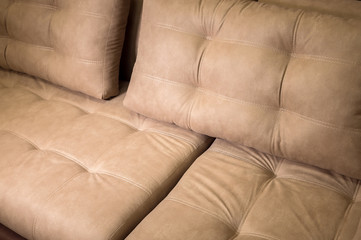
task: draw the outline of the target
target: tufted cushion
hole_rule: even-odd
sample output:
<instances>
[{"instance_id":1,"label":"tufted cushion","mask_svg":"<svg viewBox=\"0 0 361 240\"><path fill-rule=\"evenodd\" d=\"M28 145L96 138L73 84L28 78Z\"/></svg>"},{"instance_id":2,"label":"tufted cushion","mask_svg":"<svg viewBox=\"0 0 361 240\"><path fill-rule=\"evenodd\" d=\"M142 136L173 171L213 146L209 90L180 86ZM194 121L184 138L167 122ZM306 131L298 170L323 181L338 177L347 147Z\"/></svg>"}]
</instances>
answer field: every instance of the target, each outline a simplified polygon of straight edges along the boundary
<instances>
[{"instance_id":1,"label":"tufted cushion","mask_svg":"<svg viewBox=\"0 0 361 240\"><path fill-rule=\"evenodd\" d=\"M269 3L276 4L282 6L289 7L293 7L322 12L348 18L356 18L361 19L361 1L357 0L259 0L259 2Z\"/></svg>"},{"instance_id":2,"label":"tufted cushion","mask_svg":"<svg viewBox=\"0 0 361 240\"><path fill-rule=\"evenodd\" d=\"M261 153L253 149L241 146L236 146L217 139L208 151L195 161L172 192L145 218L129 236L126 240L165 240L169 239L176 240L262 240L322 239L327 240L338 239L342 240L361 239L361 185L360 181L317 168Z\"/></svg>"},{"instance_id":3,"label":"tufted cushion","mask_svg":"<svg viewBox=\"0 0 361 240\"><path fill-rule=\"evenodd\" d=\"M0 5L0 67L26 73L52 82L71 89L85 93L98 98L108 98L119 93L118 84L118 77L120 56L123 43L125 27L129 8L129 0L111 0L107 1L97 0L87 0L83 1L63 0L59 1L45 0L1 0Z\"/></svg>"},{"instance_id":4,"label":"tufted cushion","mask_svg":"<svg viewBox=\"0 0 361 240\"><path fill-rule=\"evenodd\" d=\"M200 1L188 0L182 1L150 0L145 2L138 57L132 79L124 102L127 107L144 115L181 126L208 135L255 148L263 152L310 164L361 179L361 21L351 20L294 9L286 9L256 2L230 0L226 1L216 0Z\"/></svg>"},{"instance_id":5,"label":"tufted cushion","mask_svg":"<svg viewBox=\"0 0 361 240\"><path fill-rule=\"evenodd\" d=\"M77 94L29 77L0 70L0 222L28 239L63 240L67 239L88 240L123 239L132 229L172 188L192 162L210 143L210 139L172 125L158 122L138 115L125 109L122 104L123 94L109 101L96 100L81 94Z\"/></svg>"}]
</instances>

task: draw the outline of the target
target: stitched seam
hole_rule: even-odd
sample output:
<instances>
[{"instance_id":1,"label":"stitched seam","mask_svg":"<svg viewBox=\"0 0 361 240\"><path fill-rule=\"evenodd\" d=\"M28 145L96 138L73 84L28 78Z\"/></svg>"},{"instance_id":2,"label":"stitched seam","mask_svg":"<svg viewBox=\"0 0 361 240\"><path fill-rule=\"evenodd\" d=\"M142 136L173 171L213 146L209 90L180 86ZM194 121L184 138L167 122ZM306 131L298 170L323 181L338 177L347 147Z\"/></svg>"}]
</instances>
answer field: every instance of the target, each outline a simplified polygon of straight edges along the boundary
<instances>
[{"instance_id":1,"label":"stitched seam","mask_svg":"<svg viewBox=\"0 0 361 240\"><path fill-rule=\"evenodd\" d=\"M37 2L27 1L18 1L14 2L14 4L23 5L28 5L41 8L52 10L56 10L57 8L57 6L51 5L46 4Z\"/></svg>"},{"instance_id":2,"label":"stitched seam","mask_svg":"<svg viewBox=\"0 0 361 240\"><path fill-rule=\"evenodd\" d=\"M235 232L232 236L227 239L229 240L234 240L239 234L239 232L235 231Z\"/></svg>"},{"instance_id":3,"label":"stitched seam","mask_svg":"<svg viewBox=\"0 0 361 240\"><path fill-rule=\"evenodd\" d=\"M132 125L130 122L126 121L111 115L103 113L95 112L97 113L92 113L93 115L97 115L107 118L117 121L125 125L133 130L137 131L141 131L141 130Z\"/></svg>"},{"instance_id":4,"label":"stitched seam","mask_svg":"<svg viewBox=\"0 0 361 240\"><path fill-rule=\"evenodd\" d=\"M202 35L198 33L192 32L187 32L176 26L160 23L155 23L154 26L170 30L186 34L191 35L193 35L201 38L206 39L206 36Z\"/></svg>"},{"instance_id":5,"label":"stitched seam","mask_svg":"<svg viewBox=\"0 0 361 240\"><path fill-rule=\"evenodd\" d=\"M58 52L56 53L65 57L72 58L77 61L80 62L90 64L105 64L105 60L90 60L77 57L73 55L68 55L62 54ZM33 47L49 51L54 51L56 50L52 47L43 46L34 44L33 43L23 42L15 39L11 39L12 41L16 41L19 44L26 45L30 45ZM4 37L2 38L6 38L10 39L9 37Z\"/></svg>"},{"instance_id":6,"label":"stitched seam","mask_svg":"<svg viewBox=\"0 0 361 240\"><path fill-rule=\"evenodd\" d=\"M96 65L97 64L101 65L101 64L105 65L106 64L105 62L107 61L103 60L90 60L78 58L75 58L75 60L79 62L88 64L92 64Z\"/></svg>"},{"instance_id":7,"label":"stitched seam","mask_svg":"<svg viewBox=\"0 0 361 240\"><path fill-rule=\"evenodd\" d=\"M346 220L348 217L350 212L353 205L353 202L351 202L348 206L342 219L340 223L339 227L336 232L334 238L335 240L340 238L340 236L345 225L346 221Z\"/></svg>"},{"instance_id":8,"label":"stitched seam","mask_svg":"<svg viewBox=\"0 0 361 240\"><path fill-rule=\"evenodd\" d=\"M192 88L193 90L194 86L193 85L182 83L158 77L143 73L138 72L139 75L143 75L144 77L152 79L157 81L166 83L174 86L181 87Z\"/></svg>"},{"instance_id":9,"label":"stitched seam","mask_svg":"<svg viewBox=\"0 0 361 240\"><path fill-rule=\"evenodd\" d=\"M286 159L281 159L275 167L274 173L272 174L276 175L275 178L276 178L282 165L284 164L285 160Z\"/></svg>"},{"instance_id":10,"label":"stitched seam","mask_svg":"<svg viewBox=\"0 0 361 240\"><path fill-rule=\"evenodd\" d=\"M0 130L11 134L25 141L33 147L34 149L38 150L42 149L39 146L29 139L22 135L21 135L18 133L8 129L4 129Z\"/></svg>"},{"instance_id":11,"label":"stitched seam","mask_svg":"<svg viewBox=\"0 0 361 240\"><path fill-rule=\"evenodd\" d=\"M235 44L247 47L253 47L258 49L269 50L274 52L280 54L287 56L291 55L290 53L286 51L275 47L269 46L263 43L245 40L229 39L215 39L213 40L222 43L231 44Z\"/></svg>"},{"instance_id":12,"label":"stitched seam","mask_svg":"<svg viewBox=\"0 0 361 240\"><path fill-rule=\"evenodd\" d=\"M277 108L272 106L264 105L252 102L240 100L225 96L203 88L198 86L197 91L216 96L226 100L241 104L246 104L255 105L259 107L260 108L264 108L276 111L279 109ZM191 88L194 89L195 87L191 85L173 81L166 79L164 79L145 74L141 74L145 77L164 83L179 87Z\"/></svg>"},{"instance_id":13,"label":"stitched seam","mask_svg":"<svg viewBox=\"0 0 361 240\"><path fill-rule=\"evenodd\" d=\"M212 35L214 34L214 30L215 18L217 12L219 8L224 2L224 0L220 0L217 4L212 15L211 20L211 29L210 31Z\"/></svg>"},{"instance_id":14,"label":"stitched seam","mask_svg":"<svg viewBox=\"0 0 361 240\"><path fill-rule=\"evenodd\" d=\"M150 196L152 195L152 191L141 184L138 183L133 181L132 179L122 176L116 174L103 170L99 171L93 173L95 174L98 174L110 176L122 181L126 182L142 190Z\"/></svg>"},{"instance_id":15,"label":"stitched seam","mask_svg":"<svg viewBox=\"0 0 361 240\"><path fill-rule=\"evenodd\" d=\"M190 129L191 129L191 113L195 104L195 95L196 91L194 91L193 94L193 99L191 104L187 113L187 128Z\"/></svg>"},{"instance_id":16,"label":"stitched seam","mask_svg":"<svg viewBox=\"0 0 361 240\"><path fill-rule=\"evenodd\" d=\"M51 25L53 21L55 10L52 14L50 21L49 20L48 31L49 44L51 47L50 46L52 52L53 50L54 52L53 43L53 42L51 38ZM50 67L49 68L50 64L50 61L47 61L46 72L47 79L51 79L50 76L50 69L49 71Z\"/></svg>"},{"instance_id":17,"label":"stitched seam","mask_svg":"<svg viewBox=\"0 0 361 240\"><path fill-rule=\"evenodd\" d=\"M105 154L110 150L108 149L104 149L100 154L99 153L97 157L92 163L92 167L90 173L97 173L99 170L99 166L97 166L98 161L102 158L104 154ZM119 136L119 139L125 139L133 135L135 135L139 132L135 131L131 133L123 136Z\"/></svg>"},{"instance_id":18,"label":"stitched seam","mask_svg":"<svg viewBox=\"0 0 361 240\"><path fill-rule=\"evenodd\" d=\"M223 100L230 101L228 102L233 102L238 104L247 105L247 104L255 106L261 109L265 109L275 111L279 110L277 108L269 105L265 105L253 102L241 100L226 96L216 93L207 89L202 88L198 88L198 91L203 93L206 94L215 96Z\"/></svg>"},{"instance_id":19,"label":"stitched seam","mask_svg":"<svg viewBox=\"0 0 361 240\"><path fill-rule=\"evenodd\" d=\"M276 151L275 150L276 147L275 146L276 143L275 138L275 132L277 127L279 132L280 116L281 111L278 111L277 113L277 117L276 117L274 125L272 129L271 136L270 147L270 151L272 155L275 155Z\"/></svg>"},{"instance_id":20,"label":"stitched seam","mask_svg":"<svg viewBox=\"0 0 361 240\"><path fill-rule=\"evenodd\" d=\"M31 90L31 89L24 86L15 86L12 88L16 88L27 91L28 92L39 98L37 101L40 101L47 100L43 98L43 97L36 93L32 91Z\"/></svg>"},{"instance_id":21,"label":"stitched seam","mask_svg":"<svg viewBox=\"0 0 361 240\"><path fill-rule=\"evenodd\" d=\"M31 47L36 48L37 48L50 51L54 51L54 49L53 48L48 46L44 46L38 45L33 43L25 42L15 39L11 39L12 41L17 43L18 44L27 45L31 45Z\"/></svg>"},{"instance_id":22,"label":"stitched seam","mask_svg":"<svg viewBox=\"0 0 361 240\"><path fill-rule=\"evenodd\" d=\"M290 52L294 53L294 51L296 48L297 34L299 27L300 22L302 17L304 13L304 11L302 10L297 17L293 31L292 40L292 51Z\"/></svg>"},{"instance_id":23,"label":"stitched seam","mask_svg":"<svg viewBox=\"0 0 361 240\"><path fill-rule=\"evenodd\" d=\"M202 8L203 3L204 5L204 0L201 0L199 6L199 13L201 25L201 27L204 33L208 32L205 30L207 30L206 27L206 19L204 17L204 7Z\"/></svg>"},{"instance_id":24,"label":"stitched seam","mask_svg":"<svg viewBox=\"0 0 361 240\"><path fill-rule=\"evenodd\" d=\"M3 56L4 56L5 63L7 67L7 68L11 68L10 67L8 63L7 57L8 43L7 43L5 47Z\"/></svg>"},{"instance_id":25,"label":"stitched seam","mask_svg":"<svg viewBox=\"0 0 361 240\"><path fill-rule=\"evenodd\" d=\"M232 230L237 231L237 228L229 223L227 221L216 214L212 212L202 208L198 206L196 206L192 204L182 200L173 197L169 197L164 200L165 201L171 201L176 202L180 204L184 205L199 211L212 217L215 218L220 221L224 224L232 229Z\"/></svg>"},{"instance_id":26,"label":"stitched seam","mask_svg":"<svg viewBox=\"0 0 361 240\"><path fill-rule=\"evenodd\" d=\"M346 210L343 218L341 223L340 223L339 227L336 232L334 238L335 240L340 238L342 231L346 223L346 221L351 211L352 206L354 205L356 196L360 188L360 184L358 184L354 193L354 195L352 200L348 206Z\"/></svg>"},{"instance_id":27,"label":"stitched seam","mask_svg":"<svg viewBox=\"0 0 361 240\"><path fill-rule=\"evenodd\" d=\"M361 191L361 181L359 180L354 193L353 197L353 201L356 202L356 198L359 191Z\"/></svg>"},{"instance_id":28,"label":"stitched seam","mask_svg":"<svg viewBox=\"0 0 361 240\"><path fill-rule=\"evenodd\" d=\"M202 73L201 71L205 56L206 53L208 49L210 43L211 42L206 40L206 42L203 50L200 56L197 67L197 73L196 82L197 88L195 88L196 91L201 84ZM193 97L191 106L189 108L187 119L187 126L190 130L191 128L191 114L195 104L196 92L195 90L193 93Z\"/></svg>"},{"instance_id":29,"label":"stitched seam","mask_svg":"<svg viewBox=\"0 0 361 240\"><path fill-rule=\"evenodd\" d=\"M345 198L349 198L349 195L348 197L347 192L340 191L339 192L337 188L333 188L332 186L329 186L325 184L320 183L307 180L296 177L286 176L277 176L277 180L278 179L282 180L283 179L291 181L294 180L292 181L307 183L313 185L330 190L339 194L345 197Z\"/></svg>"},{"instance_id":30,"label":"stitched seam","mask_svg":"<svg viewBox=\"0 0 361 240\"><path fill-rule=\"evenodd\" d=\"M239 235L253 236L262 238L268 240L279 240L281 239L269 236L262 234L256 233L246 232L242 232L244 233L239 233Z\"/></svg>"},{"instance_id":31,"label":"stitched seam","mask_svg":"<svg viewBox=\"0 0 361 240\"><path fill-rule=\"evenodd\" d=\"M282 109L279 110L281 111L293 114L297 117L302 119L307 120L313 123L314 124L322 126L328 128L336 130L344 131L348 131L348 132L357 134L361 134L361 129L354 128L350 128L339 126L325 122L315 119L311 118L306 116L289 110L280 108Z\"/></svg>"},{"instance_id":32,"label":"stitched seam","mask_svg":"<svg viewBox=\"0 0 361 240\"><path fill-rule=\"evenodd\" d=\"M174 138L178 140L180 140L189 144L194 148L196 148L200 146L198 145L197 145L190 140L183 137L177 136L179 135L174 134L164 131L159 130L152 128L148 129L143 130L143 132L148 132L152 133L152 132L160 134L166 136Z\"/></svg>"},{"instance_id":33,"label":"stitched seam","mask_svg":"<svg viewBox=\"0 0 361 240\"><path fill-rule=\"evenodd\" d=\"M120 229L124 227L125 223L122 224L118 227L111 233L107 239L109 239L107 240L113 239L114 236L118 233Z\"/></svg>"},{"instance_id":34,"label":"stitched seam","mask_svg":"<svg viewBox=\"0 0 361 240\"><path fill-rule=\"evenodd\" d=\"M255 163L248 159L244 158L241 157L226 151L222 150L218 148L213 147L208 150L208 151L212 151L218 153L223 154L230 157L243 161L249 164L266 171L272 174L272 175L274 174L274 170L270 169L266 167Z\"/></svg>"},{"instance_id":35,"label":"stitched seam","mask_svg":"<svg viewBox=\"0 0 361 240\"><path fill-rule=\"evenodd\" d=\"M83 10L68 10L68 13L76 15L81 15L91 17L102 19L106 19L107 17L107 15L102 15L98 13L94 12L87 11Z\"/></svg>"},{"instance_id":36,"label":"stitched seam","mask_svg":"<svg viewBox=\"0 0 361 240\"><path fill-rule=\"evenodd\" d=\"M65 158L66 159L71 161L75 163L81 167L82 167L84 171L90 172L89 168L82 162L73 156L69 155L71 154L65 153L63 152L58 150L52 149L46 149L48 150L43 150L44 152L48 152L56 154Z\"/></svg>"},{"instance_id":37,"label":"stitched seam","mask_svg":"<svg viewBox=\"0 0 361 240\"><path fill-rule=\"evenodd\" d=\"M106 97L105 96L105 91L104 87L105 83L105 73L106 63L106 59L108 48L109 40L110 36L110 32L113 21L114 14L115 10L115 4L114 0L113 1L113 8L109 25L108 30L106 44L104 51L103 63L102 74L102 90L101 88L102 94L102 98Z\"/></svg>"},{"instance_id":38,"label":"stitched seam","mask_svg":"<svg viewBox=\"0 0 361 240\"><path fill-rule=\"evenodd\" d=\"M278 111L276 120L273 126L271 136L270 149L272 154L276 154L276 143L275 136L276 128L277 128L279 133L279 128L281 111ZM278 96L279 98L278 104L279 102L279 107L280 109L283 105L282 93L283 85L286 73L288 69L289 63L290 65L291 56L290 56L283 72L283 74L280 83ZM297 16L295 24L292 33L292 48L291 52L293 52L295 48L296 44L296 42L297 32L301 17L302 17L303 12L302 10L298 16Z\"/></svg>"},{"instance_id":39,"label":"stitched seam","mask_svg":"<svg viewBox=\"0 0 361 240\"><path fill-rule=\"evenodd\" d=\"M141 189L147 193L149 195L151 195L151 191L146 188L140 184L135 182L128 178L115 174L109 172L104 170L94 172L80 161L74 157L66 153L56 150L44 150L47 152L52 152L61 156L67 159L72 161L81 167L87 172L91 174L101 174L110 176L129 183Z\"/></svg>"},{"instance_id":40,"label":"stitched seam","mask_svg":"<svg viewBox=\"0 0 361 240\"><path fill-rule=\"evenodd\" d=\"M81 171L79 172L78 172L73 175L56 189L54 192L49 195L45 202L43 206L44 206L54 197L56 193L60 192L67 184L74 180L78 177L84 172ZM35 235L37 227L38 219L40 214L37 214L34 219L32 229L32 239L35 240Z\"/></svg>"},{"instance_id":41,"label":"stitched seam","mask_svg":"<svg viewBox=\"0 0 361 240\"><path fill-rule=\"evenodd\" d=\"M233 102L235 103L245 105L243 104L249 105L247 104L252 105L261 109L264 109L274 111L282 111L294 114L300 118L310 121L312 123L320 125L331 129L347 131L353 133L357 134L361 134L361 129L352 128L348 128L340 126L336 126L336 125L325 122L311 118L308 117L303 115L286 109L273 107L274 106L264 105L257 103L242 100L236 99L222 95L219 94L203 88L199 87L197 91L206 93L220 98L224 100ZM192 85L182 83L169 80L160 78L145 74L143 74L143 76L161 82L179 87L194 88Z\"/></svg>"},{"instance_id":42,"label":"stitched seam","mask_svg":"<svg viewBox=\"0 0 361 240\"><path fill-rule=\"evenodd\" d=\"M274 176L270 178L263 183L262 186L258 192L257 195L253 201L246 210L239 224L238 231L241 232L243 226L246 219L251 211L255 205L257 201L265 190L271 183L276 177L276 175L272 175Z\"/></svg>"},{"instance_id":43,"label":"stitched seam","mask_svg":"<svg viewBox=\"0 0 361 240\"><path fill-rule=\"evenodd\" d=\"M204 60L206 52L207 52L207 51L210 43L211 42L206 40L206 43L202 52L199 59L197 67L197 72L196 83L199 87L201 83L202 74L201 76L201 69L203 65Z\"/></svg>"},{"instance_id":44,"label":"stitched seam","mask_svg":"<svg viewBox=\"0 0 361 240\"><path fill-rule=\"evenodd\" d=\"M271 50L277 53L296 58L305 60L309 60L339 64L356 65L360 65L361 62L355 61L350 61L343 59L325 56L306 54L290 53L284 50L273 47L267 45L262 43L244 40L228 39L222 39L212 38L212 41L216 42L232 44L237 44L239 45L252 47L260 49ZM170 25L158 23L154 25L162 28L167 29L186 34L196 36L203 39L208 39L207 37L198 33L194 32L188 32L178 27ZM249 6L250 4L246 5ZM300 12L303 13L305 12Z\"/></svg>"},{"instance_id":45,"label":"stitched seam","mask_svg":"<svg viewBox=\"0 0 361 240\"><path fill-rule=\"evenodd\" d=\"M96 12L93 12L80 9L77 10L67 9L67 12L71 14L88 16L98 18L103 18L103 19L107 17L106 15L103 15ZM60 8L56 5L55 4L55 0L53 2L53 5L49 5L41 3L35 2L30 2L32 1L27 2L23 1L19 1L15 2L15 4L24 5L31 5L35 7L46 8L44 9L56 10Z\"/></svg>"},{"instance_id":46,"label":"stitched seam","mask_svg":"<svg viewBox=\"0 0 361 240\"><path fill-rule=\"evenodd\" d=\"M241 2L241 0L237 0L239 1L236 1L231 5L222 18L221 23L217 31L216 35L218 35L223 26L224 23L226 18L231 10L235 6ZM251 5L252 1L248 1L250 2L247 2L239 12L238 15L239 15L247 8Z\"/></svg>"},{"instance_id":47,"label":"stitched seam","mask_svg":"<svg viewBox=\"0 0 361 240\"><path fill-rule=\"evenodd\" d=\"M350 61L342 59L332 57L317 55L305 54L301 54L291 53L292 57L293 57L305 60L310 60L326 62L339 64L354 65L360 65L361 63L361 62L355 61Z\"/></svg>"},{"instance_id":48,"label":"stitched seam","mask_svg":"<svg viewBox=\"0 0 361 240\"><path fill-rule=\"evenodd\" d=\"M236 44L241 45L254 47L262 49L266 49L281 53L285 55L290 55L290 53L280 49L268 46L264 44L251 41L244 40L228 39L222 39L212 38L212 41L223 43L232 44ZM166 29L182 33L189 35L191 35L204 39L208 39L207 36L194 32L188 32L176 26L165 24L160 23L156 23L155 26ZM251 5L252 4L248 4L244 9Z\"/></svg>"},{"instance_id":49,"label":"stitched seam","mask_svg":"<svg viewBox=\"0 0 361 240\"><path fill-rule=\"evenodd\" d=\"M11 4L7 7L6 12L4 15L4 25L5 31L7 35L7 36L2 37L2 35L0 38L9 39L10 39L8 29L7 23L9 10L10 8L14 3ZM6 44L3 55L4 56L4 60L7 67L8 68L10 68L7 58L7 53L9 42L10 41L6 41Z\"/></svg>"},{"instance_id":50,"label":"stitched seam","mask_svg":"<svg viewBox=\"0 0 361 240\"><path fill-rule=\"evenodd\" d=\"M91 60L80 58L74 55L68 55L57 52L57 54L68 58L72 58L74 60L82 63L93 64L105 64L105 60ZM31 45L31 47L54 52L55 50L53 47L43 46L31 43L21 41L7 37L0 37L1 38L5 38L10 39L17 42L17 44L27 45ZM50 35L49 36L50 38Z\"/></svg>"}]
</instances>

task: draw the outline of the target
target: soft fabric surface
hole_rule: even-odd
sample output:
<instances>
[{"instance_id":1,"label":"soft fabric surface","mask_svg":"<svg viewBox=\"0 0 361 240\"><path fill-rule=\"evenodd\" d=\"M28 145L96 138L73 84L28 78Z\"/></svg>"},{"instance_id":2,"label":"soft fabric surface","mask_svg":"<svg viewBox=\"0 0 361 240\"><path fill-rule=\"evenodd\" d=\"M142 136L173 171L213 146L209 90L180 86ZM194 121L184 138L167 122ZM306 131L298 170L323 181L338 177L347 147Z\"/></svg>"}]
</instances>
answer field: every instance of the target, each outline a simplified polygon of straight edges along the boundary
<instances>
[{"instance_id":1,"label":"soft fabric surface","mask_svg":"<svg viewBox=\"0 0 361 240\"><path fill-rule=\"evenodd\" d=\"M45 0L0 0L0 67L26 73L44 79L73 90L79 91L98 98L108 98L119 93L118 84L119 62L123 43L129 8L130 0L84 0L80 1L68 0L53 1Z\"/></svg>"},{"instance_id":2,"label":"soft fabric surface","mask_svg":"<svg viewBox=\"0 0 361 240\"><path fill-rule=\"evenodd\" d=\"M130 235L127 240L235 240L291 240L295 239L352 240L361 239L361 185L360 181L317 168L264 154L253 149L242 146L237 146L217 139L208 151L196 160L175 188L160 205L145 218Z\"/></svg>"},{"instance_id":3,"label":"soft fabric surface","mask_svg":"<svg viewBox=\"0 0 361 240\"><path fill-rule=\"evenodd\" d=\"M296 8L300 8L312 11L316 11L330 14L342 17L349 18L357 18L361 20L361 1L357 0L259 0L259 2L269 3L276 4L280 6Z\"/></svg>"},{"instance_id":4,"label":"soft fabric surface","mask_svg":"<svg viewBox=\"0 0 361 240\"><path fill-rule=\"evenodd\" d=\"M122 103L124 94L109 101L99 100L69 91L30 77L0 70L0 223L29 239L60 240L71 239L82 240L123 239L144 216L172 189L181 176L190 165L210 144L210 139L172 125L158 122L141 116L124 108Z\"/></svg>"},{"instance_id":5,"label":"soft fabric surface","mask_svg":"<svg viewBox=\"0 0 361 240\"><path fill-rule=\"evenodd\" d=\"M301 10L284 8L257 2L232 0L228 1L217 0L201 1L188 0L180 1L154 0L145 2L138 57L128 92L125 99L125 105L131 109L152 118L168 122L173 122L180 126L197 132L255 148L263 152L327 169L352 177L361 178L361 21Z\"/></svg>"}]
</instances>

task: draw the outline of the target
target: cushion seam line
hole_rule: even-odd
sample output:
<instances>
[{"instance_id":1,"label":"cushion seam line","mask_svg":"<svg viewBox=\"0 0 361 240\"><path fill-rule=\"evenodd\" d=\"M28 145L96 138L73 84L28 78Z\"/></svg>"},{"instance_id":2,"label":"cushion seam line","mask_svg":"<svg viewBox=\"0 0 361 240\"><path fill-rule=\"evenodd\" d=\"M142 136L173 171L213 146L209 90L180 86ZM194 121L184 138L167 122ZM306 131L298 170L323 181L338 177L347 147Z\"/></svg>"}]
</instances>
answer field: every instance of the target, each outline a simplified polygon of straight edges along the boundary
<instances>
[{"instance_id":1,"label":"cushion seam line","mask_svg":"<svg viewBox=\"0 0 361 240\"><path fill-rule=\"evenodd\" d=\"M56 193L60 192L66 185L78 177L84 172L82 171L78 171L80 172L77 172L68 179L63 183L49 195L44 204L43 207L54 197ZM32 238L33 240L37 239L35 238L36 230L39 216L39 212L34 218L32 228Z\"/></svg>"},{"instance_id":2,"label":"cushion seam line","mask_svg":"<svg viewBox=\"0 0 361 240\"><path fill-rule=\"evenodd\" d=\"M260 109L263 109L271 111L281 111L293 114L297 117L308 121L317 125L323 126L323 127L341 131L347 131L351 133L357 134L361 134L361 129L355 128L351 128L340 126L322 121L303 115L299 113L282 108L279 108L267 105L264 105L257 103L237 99L219 94L215 92L199 87L198 86L197 91L207 94L210 94L223 99L223 100L233 102L237 104L246 105L251 105L256 107ZM142 74L146 77L162 83L177 86L188 88L195 88L191 85L182 83L156 77L147 74L139 73L137 74Z\"/></svg>"},{"instance_id":3,"label":"cushion seam line","mask_svg":"<svg viewBox=\"0 0 361 240\"><path fill-rule=\"evenodd\" d=\"M203 213L213 217L220 221L224 224L232 229L232 230L237 231L237 228L229 223L227 223L227 221L222 218L215 213L213 213L207 210L195 205L182 200L177 198L171 197L167 197L169 198L164 199L164 201L171 201L176 202L180 204L184 205L199 211Z\"/></svg>"}]
</instances>

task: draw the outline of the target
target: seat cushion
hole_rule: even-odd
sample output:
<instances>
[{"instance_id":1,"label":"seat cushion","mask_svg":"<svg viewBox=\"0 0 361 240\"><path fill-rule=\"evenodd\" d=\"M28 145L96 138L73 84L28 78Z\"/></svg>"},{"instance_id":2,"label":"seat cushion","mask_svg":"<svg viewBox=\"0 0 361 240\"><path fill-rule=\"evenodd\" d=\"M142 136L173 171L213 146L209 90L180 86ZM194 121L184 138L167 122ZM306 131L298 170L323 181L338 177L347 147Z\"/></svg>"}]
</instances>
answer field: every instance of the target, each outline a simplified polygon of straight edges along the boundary
<instances>
[{"instance_id":1,"label":"seat cushion","mask_svg":"<svg viewBox=\"0 0 361 240\"><path fill-rule=\"evenodd\" d=\"M0 0L0 67L36 76L73 90L82 92L97 98L107 98L119 94L118 82L119 64L129 9L130 0L84 0L80 1L68 0L55 1L43 0Z\"/></svg>"},{"instance_id":2,"label":"seat cushion","mask_svg":"<svg viewBox=\"0 0 361 240\"><path fill-rule=\"evenodd\" d=\"M127 107L146 116L176 124L182 127L204 134L251 147L270 154L332 170L345 175L361 179L361 21L295 9L288 9L269 4L250 1L223 0L196 1L192 0L176 1L152 0L144 2L144 7L140 37L139 53L129 88L124 102Z\"/></svg>"},{"instance_id":3,"label":"seat cushion","mask_svg":"<svg viewBox=\"0 0 361 240\"><path fill-rule=\"evenodd\" d=\"M195 158L209 146L211 139L207 137L179 128L174 125L161 123L141 116L126 109L122 104L124 94L109 101L99 100L66 90L28 76L0 70L0 222L11 229L28 239L84 239L123 239L141 219L169 192Z\"/></svg>"},{"instance_id":4,"label":"seat cushion","mask_svg":"<svg viewBox=\"0 0 361 240\"><path fill-rule=\"evenodd\" d=\"M209 150L196 160L167 198L148 215L126 239L131 240L155 239L159 240L176 239L199 240L265 240L316 239L331 240L336 239L344 240L361 239L361 181L310 166L265 154L251 148L233 145L222 140L216 140Z\"/></svg>"},{"instance_id":5,"label":"seat cushion","mask_svg":"<svg viewBox=\"0 0 361 240\"><path fill-rule=\"evenodd\" d=\"M361 19L361 1L357 0L259 0L259 2L270 3L286 7L300 8L313 11L317 11L334 15L347 18L356 18Z\"/></svg>"}]
</instances>

